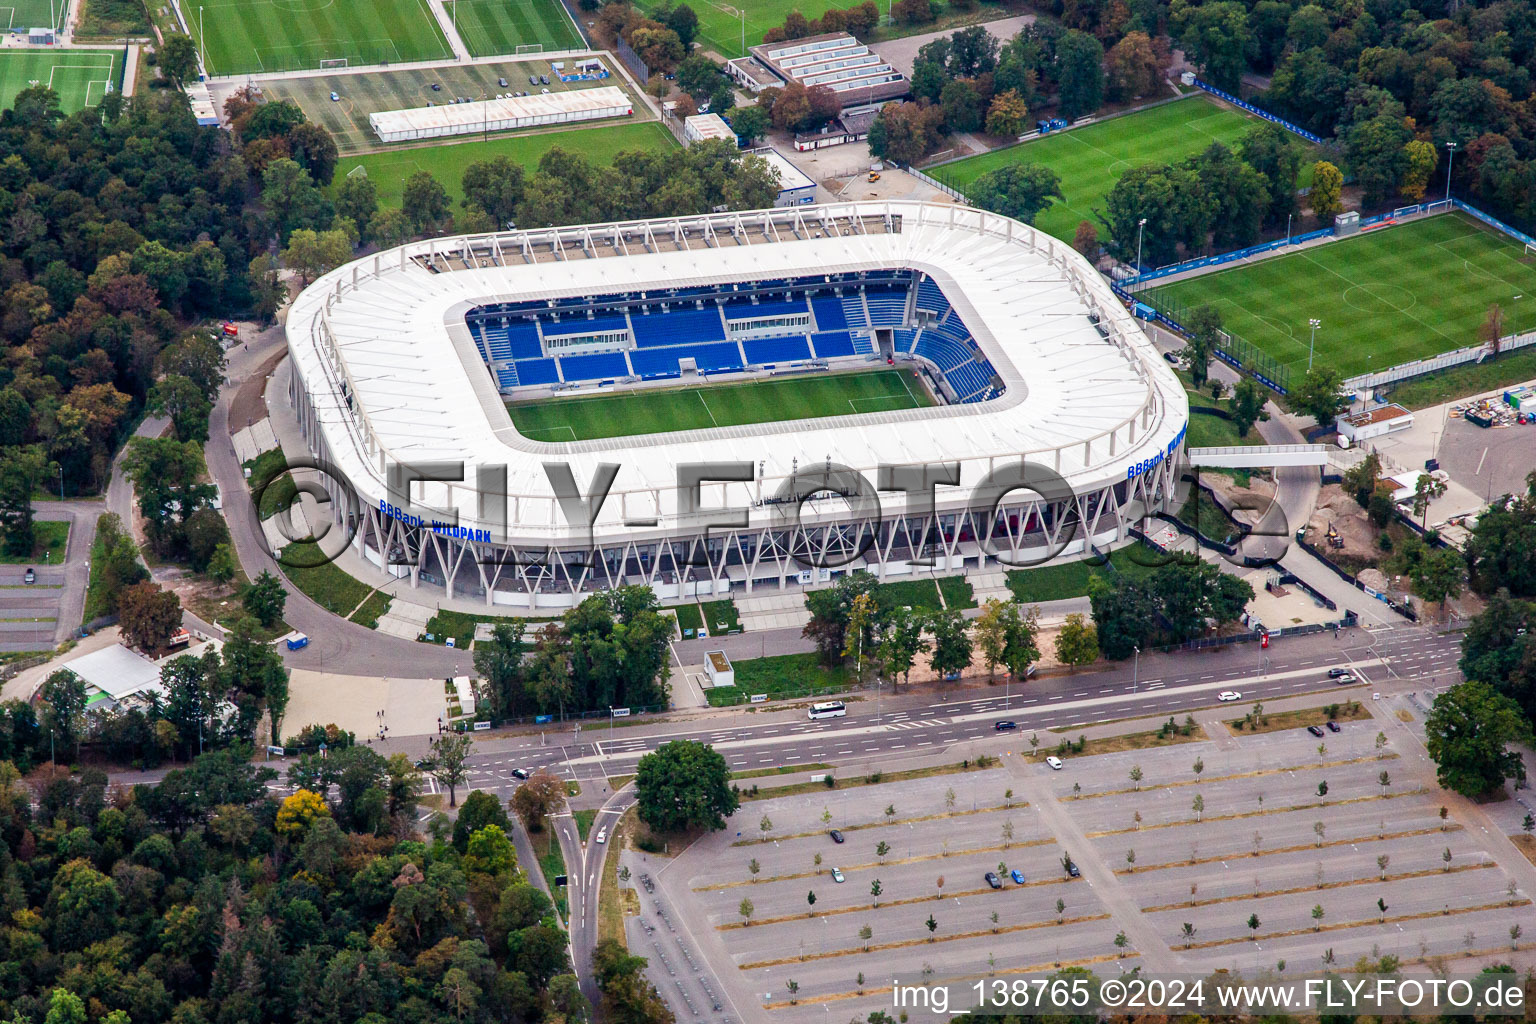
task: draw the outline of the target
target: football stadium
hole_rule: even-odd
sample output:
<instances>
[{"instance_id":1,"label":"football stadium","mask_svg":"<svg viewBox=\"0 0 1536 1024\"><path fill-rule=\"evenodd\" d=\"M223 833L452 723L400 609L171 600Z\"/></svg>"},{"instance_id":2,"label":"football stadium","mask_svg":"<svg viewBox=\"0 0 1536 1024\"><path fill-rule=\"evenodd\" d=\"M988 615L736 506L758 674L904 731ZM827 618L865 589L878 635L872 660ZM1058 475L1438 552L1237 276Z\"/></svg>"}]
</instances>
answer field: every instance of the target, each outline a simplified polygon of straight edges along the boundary
<instances>
[{"instance_id":1,"label":"football stadium","mask_svg":"<svg viewBox=\"0 0 1536 1024\"><path fill-rule=\"evenodd\" d=\"M1008 218L951 204L864 202L505 232L410 243L349 263L319 278L297 298L286 328L293 369L289 396L322 474L326 512L355 550L384 574L501 606L560 608L592 591L631 582L651 586L661 598L821 586L856 568L887 578L1064 559L1126 540L1138 520L1171 504L1189 412L1182 386L1105 282L1069 245Z\"/></svg>"}]
</instances>

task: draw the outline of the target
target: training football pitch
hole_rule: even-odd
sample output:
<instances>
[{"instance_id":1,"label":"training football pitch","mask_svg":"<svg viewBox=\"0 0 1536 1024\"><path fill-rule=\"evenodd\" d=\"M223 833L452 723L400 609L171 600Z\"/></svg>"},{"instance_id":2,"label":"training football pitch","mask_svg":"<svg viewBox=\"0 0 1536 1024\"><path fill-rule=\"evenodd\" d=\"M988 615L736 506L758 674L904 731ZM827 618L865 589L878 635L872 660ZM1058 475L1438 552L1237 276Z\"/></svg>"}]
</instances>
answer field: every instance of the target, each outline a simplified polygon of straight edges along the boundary
<instances>
[{"instance_id":1,"label":"training football pitch","mask_svg":"<svg viewBox=\"0 0 1536 1024\"><path fill-rule=\"evenodd\" d=\"M338 165L332 189L358 168L375 182L380 207L401 207L404 179L421 170L429 171L446 190L456 210L460 204L463 172L471 164L504 155L532 170L546 151L558 146L598 164L608 165L618 153L632 150L663 151L677 147L674 137L657 122L629 123L511 137L453 144L442 144L341 158Z\"/></svg>"},{"instance_id":2,"label":"training football pitch","mask_svg":"<svg viewBox=\"0 0 1536 1024\"><path fill-rule=\"evenodd\" d=\"M1479 329L1492 303L1503 306L1505 334L1536 330L1536 264L1524 255L1523 245L1463 214L1451 213L1365 232L1361 236L1149 289L1137 295L1175 317L1198 305L1210 305L1221 311L1224 329L1254 344L1286 368L1293 383L1307 369L1310 318L1320 319L1314 359L1351 376L1479 343Z\"/></svg>"},{"instance_id":3,"label":"training football pitch","mask_svg":"<svg viewBox=\"0 0 1536 1024\"><path fill-rule=\"evenodd\" d=\"M618 393L587 398L553 399L508 404L515 429L530 439L550 442L594 439L917 408L936 404L920 383L911 383L907 374L896 370L771 379L753 382Z\"/></svg>"},{"instance_id":4,"label":"training football pitch","mask_svg":"<svg viewBox=\"0 0 1536 1024\"><path fill-rule=\"evenodd\" d=\"M470 53L475 57L518 54L518 46L541 45L545 51L551 51L583 48L584 44L559 0L450 0L445 7Z\"/></svg>"},{"instance_id":5,"label":"training football pitch","mask_svg":"<svg viewBox=\"0 0 1536 1024\"><path fill-rule=\"evenodd\" d=\"M62 25L70 0L8 0L0 5L0 32L50 27L57 29Z\"/></svg>"},{"instance_id":6,"label":"training football pitch","mask_svg":"<svg viewBox=\"0 0 1536 1024\"><path fill-rule=\"evenodd\" d=\"M833 7L844 8L855 5L855 0L738 0L739 6L708 0L690 4L699 19L697 40L728 58L746 56L742 46L744 13L745 43L748 47L761 43L768 29L783 25L789 12L797 10L808 19L816 19ZM655 0L641 0L638 6L647 11L661 5Z\"/></svg>"},{"instance_id":7,"label":"training football pitch","mask_svg":"<svg viewBox=\"0 0 1536 1024\"><path fill-rule=\"evenodd\" d=\"M1136 165L1178 162L1202 151L1215 141L1235 150L1241 137L1262 120L1201 95L1196 96L929 169L928 174L964 193L970 184L987 172L1016 163L1039 163L1058 173L1064 199L1055 202L1037 217L1036 226L1059 239L1071 241L1080 222L1087 221L1102 229L1095 211L1103 211L1107 196L1120 176ZM1311 164L1316 156L1304 157L1302 188L1309 183Z\"/></svg>"},{"instance_id":8,"label":"training football pitch","mask_svg":"<svg viewBox=\"0 0 1536 1024\"><path fill-rule=\"evenodd\" d=\"M452 51L425 0L224 0L214 3L189 3L186 8L194 39L202 49L211 74L230 75L319 68L323 61L346 60L349 66L452 58Z\"/></svg>"},{"instance_id":9,"label":"training football pitch","mask_svg":"<svg viewBox=\"0 0 1536 1024\"><path fill-rule=\"evenodd\" d=\"M115 50L55 50L9 49L0 51L0 109L10 108L19 93L36 84L47 85L59 94L62 109L68 114L99 103L109 90L120 88L123 69L122 52Z\"/></svg>"},{"instance_id":10,"label":"training football pitch","mask_svg":"<svg viewBox=\"0 0 1536 1024\"><path fill-rule=\"evenodd\" d=\"M551 73L549 60L541 59L500 63L442 65L437 67L266 80L262 87L268 101L288 100L297 104L310 120L323 126L333 135L339 154L346 155L384 147L368 122L370 113L448 103L455 97L480 98L506 92L533 90L526 80L531 75L549 75L551 92L606 86L624 88L624 80L616 75L601 81L564 83ZM640 118L644 118L649 108L639 102L633 104ZM505 88L498 83L503 78L510 83ZM329 99L333 91L339 99Z\"/></svg>"}]
</instances>

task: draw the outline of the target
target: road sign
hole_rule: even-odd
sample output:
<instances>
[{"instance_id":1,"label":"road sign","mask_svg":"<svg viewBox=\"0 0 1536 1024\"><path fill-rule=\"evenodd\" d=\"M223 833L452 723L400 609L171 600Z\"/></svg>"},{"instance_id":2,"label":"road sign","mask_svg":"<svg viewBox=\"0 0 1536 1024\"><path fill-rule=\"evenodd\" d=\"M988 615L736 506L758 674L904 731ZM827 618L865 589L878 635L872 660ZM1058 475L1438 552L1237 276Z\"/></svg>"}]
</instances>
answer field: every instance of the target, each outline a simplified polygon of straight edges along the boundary
<instances>
[{"instance_id":1,"label":"road sign","mask_svg":"<svg viewBox=\"0 0 1536 1024\"><path fill-rule=\"evenodd\" d=\"M492 725L490 721L478 721L474 723L473 728L476 731L487 731L491 729Z\"/></svg>"},{"instance_id":2,"label":"road sign","mask_svg":"<svg viewBox=\"0 0 1536 1024\"><path fill-rule=\"evenodd\" d=\"M623 708L615 708L611 709L611 716L615 718L620 717L627 717L631 715L631 709L627 707Z\"/></svg>"},{"instance_id":3,"label":"road sign","mask_svg":"<svg viewBox=\"0 0 1536 1024\"><path fill-rule=\"evenodd\" d=\"M553 721L553 715L539 715L535 717L535 724L547 724Z\"/></svg>"},{"instance_id":4,"label":"road sign","mask_svg":"<svg viewBox=\"0 0 1536 1024\"><path fill-rule=\"evenodd\" d=\"M553 884L558 887L567 886L568 883L568 879L567 875L561 874L554 877Z\"/></svg>"}]
</instances>

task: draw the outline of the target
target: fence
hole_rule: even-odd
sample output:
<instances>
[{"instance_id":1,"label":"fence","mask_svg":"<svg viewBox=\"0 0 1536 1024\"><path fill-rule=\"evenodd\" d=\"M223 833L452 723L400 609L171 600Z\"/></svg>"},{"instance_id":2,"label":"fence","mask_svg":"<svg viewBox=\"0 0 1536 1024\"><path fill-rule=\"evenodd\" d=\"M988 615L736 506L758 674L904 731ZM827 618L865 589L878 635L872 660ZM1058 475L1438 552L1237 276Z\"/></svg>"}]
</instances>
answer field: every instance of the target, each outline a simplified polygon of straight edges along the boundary
<instances>
[{"instance_id":1,"label":"fence","mask_svg":"<svg viewBox=\"0 0 1536 1024\"><path fill-rule=\"evenodd\" d=\"M908 166L906 171L923 182L947 194L961 203L969 204L969 200L965 195L954 188L919 170L914 166Z\"/></svg>"},{"instance_id":2,"label":"fence","mask_svg":"<svg viewBox=\"0 0 1536 1024\"><path fill-rule=\"evenodd\" d=\"M1162 267L1122 280L1121 285L1128 288L1185 272L1222 265L1333 235L1333 228L1325 228L1222 254L1198 258Z\"/></svg>"},{"instance_id":3,"label":"fence","mask_svg":"<svg viewBox=\"0 0 1536 1024\"><path fill-rule=\"evenodd\" d=\"M616 40L614 51L620 60L631 72L642 86L650 80L650 70L645 62L621 36Z\"/></svg>"},{"instance_id":4,"label":"fence","mask_svg":"<svg viewBox=\"0 0 1536 1024\"><path fill-rule=\"evenodd\" d=\"M1332 571L1343 580L1363 593L1380 601L1399 614L1417 623L1417 616L1411 607L1399 605L1391 600L1389 596L1361 583L1357 577L1335 562L1323 551L1310 543L1303 537L1297 537L1297 544Z\"/></svg>"},{"instance_id":5,"label":"fence","mask_svg":"<svg viewBox=\"0 0 1536 1024\"><path fill-rule=\"evenodd\" d=\"M1225 331L1217 331L1217 345L1212 354L1235 369L1250 376L1281 395L1288 394L1288 372L1284 366L1264 351L1241 337ZM1112 284L1113 291L1129 302L1142 302L1154 311L1153 320L1186 337L1191 335L1178 318L1186 312L1184 304L1167 298L1154 290L1141 293L1132 293L1121 284Z\"/></svg>"},{"instance_id":6,"label":"fence","mask_svg":"<svg viewBox=\"0 0 1536 1024\"><path fill-rule=\"evenodd\" d=\"M1325 144L1325 140L1313 133L1236 97L1197 78L1193 84L1207 92L1252 114L1277 125L1315 144L1321 145Z\"/></svg>"}]
</instances>

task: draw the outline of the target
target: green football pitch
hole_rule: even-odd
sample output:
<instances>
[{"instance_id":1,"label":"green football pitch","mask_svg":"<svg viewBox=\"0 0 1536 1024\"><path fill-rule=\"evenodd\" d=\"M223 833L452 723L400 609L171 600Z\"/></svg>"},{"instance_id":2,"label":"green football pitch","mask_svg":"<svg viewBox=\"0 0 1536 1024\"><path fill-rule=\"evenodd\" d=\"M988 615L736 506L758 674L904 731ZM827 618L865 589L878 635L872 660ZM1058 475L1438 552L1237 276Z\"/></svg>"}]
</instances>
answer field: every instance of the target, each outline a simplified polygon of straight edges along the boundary
<instances>
[{"instance_id":1,"label":"green football pitch","mask_svg":"<svg viewBox=\"0 0 1536 1024\"><path fill-rule=\"evenodd\" d=\"M425 0L224 0L213 4L189 2L186 8L193 34L213 75L230 75L319 68L323 61L345 60L350 66L452 58L452 51Z\"/></svg>"},{"instance_id":2,"label":"green football pitch","mask_svg":"<svg viewBox=\"0 0 1536 1024\"><path fill-rule=\"evenodd\" d=\"M24 30L30 28L60 27L64 19L70 0L7 0L0 4L0 32Z\"/></svg>"},{"instance_id":3,"label":"green football pitch","mask_svg":"<svg viewBox=\"0 0 1536 1024\"><path fill-rule=\"evenodd\" d=\"M545 51L584 48L583 44L560 0L453 0L444 5L467 48L473 56L519 55L519 46L541 45Z\"/></svg>"},{"instance_id":4,"label":"green football pitch","mask_svg":"<svg viewBox=\"0 0 1536 1024\"><path fill-rule=\"evenodd\" d=\"M123 69L122 52L117 50L50 50L17 49L0 51L0 109L9 108L19 93L36 84L46 85L58 93L63 111L70 113L100 102L109 89L120 88Z\"/></svg>"},{"instance_id":5,"label":"green football pitch","mask_svg":"<svg viewBox=\"0 0 1536 1024\"><path fill-rule=\"evenodd\" d=\"M853 6L856 0L739 0L739 6L712 0L701 0L691 5L699 20L697 41L729 58L744 56L743 33L748 47L761 43L767 30L783 25L789 13L797 10L808 19L816 19L833 7L842 8ZM638 6L647 11L661 5L655 0L641 0Z\"/></svg>"},{"instance_id":6,"label":"green football pitch","mask_svg":"<svg viewBox=\"0 0 1536 1024\"><path fill-rule=\"evenodd\" d=\"M1215 141L1235 150L1244 133L1262 122L1257 118L1200 95L932 168L927 173L962 192L984 173L1016 163L1039 163L1058 173L1064 200L1055 202L1037 217L1036 226L1058 238L1071 242L1080 221L1101 225L1095 211L1103 211L1106 198L1119 177L1134 166L1177 162L1199 153ZM1308 185L1311 164L1316 157L1309 154L1304 160L1302 186Z\"/></svg>"},{"instance_id":7,"label":"green football pitch","mask_svg":"<svg viewBox=\"0 0 1536 1024\"><path fill-rule=\"evenodd\" d=\"M921 384L913 384L901 370L876 371L773 379L755 382L628 392L587 398L553 399L508 404L514 426L523 435L535 441L571 441L908 409L936 404Z\"/></svg>"},{"instance_id":8,"label":"green football pitch","mask_svg":"<svg viewBox=\"0 0 1536 1024\"><path fill-rule=\"evenodd\" d=\"M448 193L456 210L462 197L462 180L465 169L472 163L504 155L532 170L544 153L557 146L597 163L608 165L618 153L631 150L663 151L677 146L672 134L655 122L628 123L538 134L389 151L340 158L332 190L350 173L364 173L375 182L379 205L397 208L401 205L404 179L421 170L430 171Z\"/></svg>"},{"instance_id":9,"label":"green football pitch","mask_svg":"<svg viewBox=\"0 0 1536 1024\"><path fill-rule=\"evenodd\" d=\"M1335 367L1347 377L1479 343L1479 329L1492 303L1503 306L1505 334L1536 330L1536 266L1520 244L1465 215L1453 213L1371 230L1361 236L1149 289L1137 295L1175 317L1202 303L1219 309L1226 330L1247 340L1280 363L1295 382L1307 367L1311 317L1319 319L1314 359Z\"/></svg>"}]
</instances>

